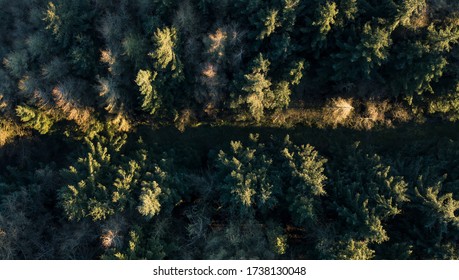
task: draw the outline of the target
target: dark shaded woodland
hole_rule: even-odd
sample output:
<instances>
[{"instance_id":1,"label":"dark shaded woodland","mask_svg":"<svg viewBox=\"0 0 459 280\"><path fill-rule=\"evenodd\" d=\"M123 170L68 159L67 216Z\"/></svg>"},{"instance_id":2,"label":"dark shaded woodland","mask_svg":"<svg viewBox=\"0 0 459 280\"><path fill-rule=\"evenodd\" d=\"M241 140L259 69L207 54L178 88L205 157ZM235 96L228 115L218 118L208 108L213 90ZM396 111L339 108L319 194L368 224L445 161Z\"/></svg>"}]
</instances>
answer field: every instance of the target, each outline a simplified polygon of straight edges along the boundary
<instances>
[{"instance_id":1,"label":"dark shaded woodland","mask_svg":"<svg viewBox=\"0 0 459 280\"><path fill-rule=\"evenodd\" d=\"M451 0L45 0L0 1L0 259L459 259L459 126L455 123L459 118L459 1Z\"/></svg>"}]
</instances>

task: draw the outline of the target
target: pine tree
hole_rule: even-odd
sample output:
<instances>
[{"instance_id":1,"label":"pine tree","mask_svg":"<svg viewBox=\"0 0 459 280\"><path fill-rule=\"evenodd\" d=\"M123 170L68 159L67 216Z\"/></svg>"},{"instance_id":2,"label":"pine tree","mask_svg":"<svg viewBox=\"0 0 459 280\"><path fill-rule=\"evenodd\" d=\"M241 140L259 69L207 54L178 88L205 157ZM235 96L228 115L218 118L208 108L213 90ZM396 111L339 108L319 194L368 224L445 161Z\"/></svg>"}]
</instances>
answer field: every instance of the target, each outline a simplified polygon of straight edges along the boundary
<instances>
[{"instance_id":1,"label":"pine tree","mask_svg":"<svg viewBox=\"0 0 459 280\"><path fill-rule=\"evenodd\" d=\"M397 8L397 14L394 22L392 26L393 29L399 25L407 28L411 28L416 25L412 22L415 18L423 12L423 10L427 8L426 0L409 0L405 1L401 1L400 5Z\"/></svg>"},{"instance_id":2,"label":"pine tree","mask_svg":"<svg viewBox=\"0 0 459 280\"><path fill-rule=\"evenodd\" d=\"M161 189L156 181L150 182L143 181L142 184L141 194L139 200L140 200L140 204L137 208L140 214L149 218L151 218L157 214L160 210L161 206L159 200L158 202L158 197L161 193Z\"/></svg>"},{"instance_id":3,"label":"pine tree","mask_svg":"<svg viewBox=\"0 0 459 280\"><path fill-rule=\"evenodd\" d=\"M338 254L337 254L336 258L344 260L369 260L374 258L375 256L375 251L371 249L368 247L369 243L368 241L355 241L351 239L350 241L346 242L342 242L340 245L341 247Z\"/></svg>"},{"instance_id":4,"label":"pine tree","mask_svg":"<svg viewBox=\"0 0 459 280\"><path fill-rule=\"evenodd\" d=\"M389 48L392 43L390 36L390 32L383 27L367 22L364 26L361 34L361 38L356 42L352 42L350 37L349 42L336 42L340 49L339 51L331 55L332 59L334 63L332 67L335 73L332 77L333 80L338 81L359 81L362 77L366 79L373 79L378 76L377 71L380 66L388 59L389 53Z\"/></svg>"},{"instance_id":5,"label":"pine tree","mask_svg":"<svg viewBox=\"0 0 459 280\"><path fill-rule=\"evenodd\" d=\"M140 92L142 96L143 101L142 102L142 109L148 112L153 116L161 106L161 101L156 89L153 84L156 78L157 74L156 72L152 72L148 70L139 70L135 83L140 87Z\"/></svg>"},{"instance_id":6,"label":"pine tree","mask_svg":"<svg viewBox=\"0 0 459 280\"><path fill-rule=\"evenodd\" d=\"M304 226L312 225L318 222L320 209L318 199L318 197L326 194L325 187L325 182L327 178L324 174L324 165L327 160L320 156L311 145L305 145L297 146L292 143L287 136L283 143L285 147L282 151L283 162L282 171L283 181L288 183L287 194L287 200L288 208L292 215L293 220L297 225Z\"/></svg>"},{"instance_id":7,"label":"pine tree","mask_svg":"<svg viewBox=\"0 0 459 280\"><path fill-rule=\"evenodd\" d=\"M329 184L329 207L335 211L338 219L335 223L335 230L338 230L338 242L335 249L336 257L349 255L348 249L363 250L363 256L372 256L367 246L379 244L390 240L384 223L395 216L400 214L402 205L408 201L407 190L407 183L400 177L392 176L389 166L383 164L380 157L376 155L371 156L363 152L356 143L352 148L347 150L346 155L335 163L333 178Z\"/></svg>"},{"instance_id":8,"label":"pine tree","mask_svg":"<svg viewBox=\"0 0 459 280\"><path fill-rule=\"evenodd\" d=\"M88 0L83 0L79 1L75 0L66 1L58 0L53 2L49 2L45 14L44 20L47 24L46 29L50 30L60 44L62 48L66 48L74 44L78 37L85 33L90 29L90 24L95 15L95 10L91 8L91 2Z\"/></svg>"},{"instance_id":9,"label":"pine tree","mask_svg":"<svg viewBox=\"0 0 459 280\"><path fill-rule=\"evenodd\" d=\"M167 174L149 157L142 141L137 142L138 148L125 156L122 150L126 140L126 133L119 136L115 134L108 137L98 135L92 140L86 139L88 151L84 157L79 158L77 163L61 173L67 185L60 190L60 202L69 220L80 220L89 218L95 221L105 220L116 214L125 215L132 219L149 220L159 213L163 202L169 207L169 200L174 200L174 192L168 188L166 180L172 181L172 177L168 179Z\"/></svg>"},{"instance_id":10,"label":"pine tree","mask_svg":"<svg viewBox=\"0 0 459 280\"><path fill-rule=\"evenodd\" d=\"M413 254L420 256L421 258L436 259L459 259L459 249L457 246L457 235L459 232L459 201L455 198L455 194L449 191L457 189L458 181L446 182L447 175L434 179L435 174L428 171L420 175L414 189L413 203L409 205L408 214L417 216L418 218L414 224L407 228L408 232L413 235L417 245L413 248Z\"/></svg>"},{"instance_id":11,"label":"pine tree","mask_svg":"<svg viewBox=\"0 0 459 280\"><path fill-rule=\"evenodd\" d=\"M246 81L243 90L248 93L247 100L247 104L248 102L250 112L256 121L260 121L264 115L264 110L270 95L272 96L271 86L271 82L267 76L269 68L270 62L266 59L264 59L262 54L258 54L260 55L255 59L253 63L252 72L244 76Z\"/></svg>"},{"instance_id":12,"label":"pine tree","mask_svg":"<svg viewBox=\"0 0 459 280\"><path fill-rule=\"evenodd\" d=\"M358 6L357 0L341 0L340 3L339 9L340 13L344 14L346 20L352 21L353 20L357 17L359 11Z\"/></svg>"},{"instance_id":13,"label":"pine tree","mask_svg":"<svg viewBox=\"0 0 459 280\"><path fill-rule=\"evenodd\" d=\"M174 72L176 76L180 75L182 71L182 66L180 61L177 55L176 56L178 39L176 29L174 28L165 27L164 29L157 29L154 35L153 39L155 48L153 52L149 53L149 56L153 58L155 63L155 68L163 70L169 67L170 70Z\"/></svg>"},{"instance_id":14,"label":"pine tree","mask_svg":"<svg viewBox=\"0 0 459 280\"><path fill-rule=\"evenodd\" d=\"M272 166L272 160L270 156L266 151L263 144L258 144L257 135L251 135L251 146L245 147L240 141L235 141L231 142L231 150L227 153L219 151L216 166L219 175L222 179L222 189L221 202L229 207L229 212L236 217L247 217L253 215L255 208L263 212L273 208L277 203L277 195L281 192L280 183L275 176L275 171Z\"/></svg>"},{"instance_id":15,"label":"pine tree","mask_svg":"<svg viewBox=\"0 0 459 280\"><path fill-rule=\"evenodd\" d=\"M134 34L129 34L123 39L122 44L125 55L129 57L129 58L134 64L138 68L145 67L146 65L147 44L145 40L138 34L132 33Z\"/></svg>"},{"instance_id":16,"label":"pine tree","mask_svg":"<svg viewBox=\"0 0 459 280\"><path fill-rule=\"evenodd\" d=\"M129 238L127 244L122 250L110 250L101 258L106 259L129 260L147 259L150 260L162 259L167 255L164 251L164 241L160 240L158 232L158 227L151 231L145 230L145 228L138 225L136 225L128 232Z\"/></svg>"},{"instance_id":17,"label":"pine tree","mask_svg":"<svg viewBox=\"0 0 459 280\"><path fill-rule=\"evenodd\" d=\"M6 56L3 60L3 63L13 77L18 78L22 78L26 73L28 69L29 60L28 53L25 51L14 51Z\"/></svg>"},{"instance_id":18,"label":"pine tree","mask_svg":"<svg viewBox=\"0 0 459 280\"><path fill-rule=\"evenodd\" d=\"M89 150L85 158L79 158L77 164L64 171L62 175L68 184L60 190L59 197L66 216L70 220L80 220L89 217L94 221L103 220L114 214L115 210L111 206L110 194L107 189L111 185L116 168L111 161L111 154L107 146L107 139L102 137L101 142L92 143L89 139L86 140ZM122 145L122 141L120 146L115 146L110 149L112 153L120 149Z\"/></svg>"},{"instance_id":19,"label":"pine tree","mask_svg":"<svg viewBox=\"0 0 459 280\"><path fill-rule=\"evenodd\" d=\"M298 14L298 10L301 4L300 5L300 0L283 0L281 6L282 4L282 11L281 22L282 28L289 32L293 31L294 29L295 22L297 19Z\"/></svg>"},{"instance_id":20,"label":"pine tree","mask_svg":"<svg viewBox=\"0 0 459 280\"><path fill-rule=\"evenodd\" d=\"M308 63L303 60L301 60L299 61L294 63L290 70L289 75L290 84L293 85L299 85L303 77L303 73L305 69L309 66Z\"/></svg>"},{"instance_id":21,"label":"pine tree","mask_svg":"<svg viewBox=\"0 0 459 280\"><path fill-rule=\"evenodd\" d=\"M335 23L335 19L338 13L338 9L336 3L332 1L328 1L323 5L319 5L318 9L316 10L315 19L312 23L312 25L318 27L318 33L312 42L312 48L321 48L325 46L325 41L329 32L331 31L332 27Z\"/></svg>"},{"instance_id":22,"label":"pine tree","mask_svg":"<svg viewBox=\"0 0 459 280\"><path fill-rule=\"evenodd\" d=\"M280 24L278 21L278 13L280 13L276 10L270 10L268 11L267 11L263 21L263 29L262 29L260 34L257 38L261 40L268 37L274 32L276 28L280 26Z\"/></svg>"},{"instance_id":23,"label":"pine tree","mask_svg":"<svg viewBox=\"0 0 459 280\"><path fill-rule=\"evenodd\" d=\"M67 76L70 70L69 67L68 63L63 58L59 57L56 57L51 60L42 66L42 73L44 78L48 81L53 83L57 83Z\"/></svg>"},{"instance_id":24,"label":"pine tree","mask_svg":"<svg viewBox=\"0 0 459 280\"><path fill-rule=\"evenodd\" d=\"M245 99L251 116L258 122L262 120L267 110L271 110L271 111L285 108L289 105L291 92L290 87L290 83L287 81L282 81L273 84L268 74L270 63L269 59L264 59L263 55L260 53L258 57L253 60L251 73L244 75L245 81L242 90L246 92L247 96ZM299 73L293 70L292 74L297 76L293 79L299 79Z\"/></svg>"},{"instance_id":25,"label":"pine tree","mask_svg":"<svg viewBox=\"0 0 459 280\"><path fill-rule=\"evenodd\" d=\"M49 112L44 112L34 108L25 105L21 105L16 107L16 114L26 126L32 128L36 130L41 134L47 134L50 130L56 121L56 117Z\"/></svg>"}]
</instances>

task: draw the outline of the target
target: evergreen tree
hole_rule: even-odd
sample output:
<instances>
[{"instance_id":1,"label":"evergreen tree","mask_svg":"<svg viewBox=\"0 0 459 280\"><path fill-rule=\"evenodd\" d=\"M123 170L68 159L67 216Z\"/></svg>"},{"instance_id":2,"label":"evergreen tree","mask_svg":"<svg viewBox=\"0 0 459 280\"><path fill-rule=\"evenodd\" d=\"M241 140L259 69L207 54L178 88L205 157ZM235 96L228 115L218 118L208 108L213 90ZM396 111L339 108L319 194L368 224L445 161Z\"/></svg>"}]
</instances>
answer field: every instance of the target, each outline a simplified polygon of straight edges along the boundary
<instances>
[{"instance_id":1,"label":"evergreen tree","mask_svg":"<svg viewBox=\"0 0 459 280\"><path fill-rule=\"evenodd\" d=\"M335 25L335 19L338 13L338 9L336 3L332 1L328 1L323 5L319 5L316 11L315 17L316 19L311 23L318 28L318 33L312 42L312 48L321 48L327 45L325 42L328 34L331 30L334 23Z\"/></svg>"},{"instance_id":2,"label":"evergreen tree","mask_svg":"<svg viewBox=\"0 0 459 280\"><path fill-rule=\"evenodd\" d=\"M264 110L270 95L272 96L271 86L271 82L267 76L269 68L270 63L268 60L264 59L262 53L254 60L253 64L252 73L244 75L246 82L246 86L243 87L243 90L248 93L247 100L249 107L250 112L256 121L260 121L264 115Z\"/></svg>"},{"instance_id":3,"label":"evergreen tree","mask_svg":"<svg viewBox=\"0 0 459 280\"><path fill-rule=\"evenodd\" d=\"M149 53L149 56L153 58L155 62L155 67L158 69L163 69L163 70L167 68L174 72L174 76L178 76L181 75L182 69L182 65L177 55L176 56L178 40L176 28L169 28L167 27L163 29L157 29L153 37L155 49L153 52Z\"/></svg>"},{"instance_id":4,"label":"evergreen tree","mask_svg":"<svg viewBox=\"0 0 459 280\"><path fill-rule=\"evenodd\" d=\"M401 1L401 2L397 9L397 14L394 21L393 28L399 25L409 28L416 25L412 22L416 17L420 15L427 6L426 0L408 0L406 1Z\"/></svg>"},{"instance_id":5,"label":"evergreen tree","mask_svg":"<svg viewBox=\"0 0 459 280\"><path fill-rule=\"evenodd\" d=\"M400 214L402 205L409 200L406 192L408 184L400 177L391 176L390 167L382 163L380 157L376 155L372 156L364 153L356 144L346 152L346 156L336 162L335 173L330 176L334 179L330 181L328 194L330 198L328 207L336 212L337 218L334 228L340 233L336 236L337 240L335 255L329 255L325 258L344 257L348 258L355 254L370 257L374 256L374 250L369 246L383 243L390 240L384 225L390 218Z\"/></svg>"},{"instance_id":6,"label":"evergreen tree","mask_svg":"<svg viewBox=\"0 0 459 280\"><path fill-rule=\"evenodd\" d=\"M153 116L159 108L161 104L161 100L159 98L157 91L154 86L153 83L157 75L157 72L152 73L148 70L139 70L135 83L140 87L140 92L142 95L143 102L142 103L142 109L149 112Z\"/></svg>"},{"instance_id":7,"label":"evergreen tree","mask_svg":"<svg viewBox=\"0 0 459 280\"><path fill-rule=\"evenodd\" d=\"M287 190L287 201L289 210L292 214L293 221L298 225L303 226L308 226L317 223L319 219L320 203L317 198L326 194L325 187L325 181L327 178L324 174L324 165L327 160L321 157L313 147L309 145L295 146L287 137L284 142L285 147L282 152L284 162L282 168L284 177L283 181L288 183L289 187Z\"/></svg>"},{"instance_id":8,"label":"evergreen tree","mask_svg":"<svg viewBox=\"0 0 459 280\"><path fill-rule=\"evenodd\" d=\"M270 36L280 24L278 22L278 13L280 13L276 10L268 10L265 18L263 22L263 28L259 36L258 35L258 39L263 39Z\"/></svg>"},{"instance_id":9,"label":"evergreen tree","mask_svg":"<svg viewBox=\"0 0 459 280\"><path fill-rule=\"evenodd\" d=\"M78 36L81 36L90 29L90 21L95 17L94 9L91 9L91 4L89 0L77 1L66 1L58 0L53 2L49 2L45 14L44 20L47 24L46 29L50 30L60 44L64 48L68 47L74 43L74 40L78 40Z\"/></svg>"},{"instance_id":10,"label":"evergreen tree","mask_svg":"<svg viewBox=\"0 0 459 280\"><path fill-rule=\"evenodd\" d=\"M229 208L229 213L236 217L249 217L254 214L255 209L266 213L266 211L273 208L277 203L277 197L281 192L280 182L275 177L275 170L272 169L272 159L265 151L264 144L258 144L257 135L251 135L251 146L245 148L240 141L231 142L231 149L228 154L222 151L219 152L216 165L219 175L222 179L223 184L221 187L223 191L221 198L221 202Z\"/></svg>"},{"instance_id":11,"label":"evergreen tree","mask_svg":"<svg viewBox=\"0 0 459 280\"><path fill-rule=\"evenodd\" d=\"M16 114L26 126L32 128L36 130L41 134L47 134L52 127L56 119L53 115L47 112L43 112L37 109L25 105L16 107Z\"/></svg>"},{"instance_id":12,"label":"evergreen tree","mask_svg":"<svg viewBox=\"0 0 459 280\"><path fill-rule=\"evenodd\" d=\"M362 31L360 40L356 42L351 41L350 37L348 42L337 42L340 49L340 51L331 55L333 62L334 60L333 69L335 74L332 77L333 80L340 81L358 81L363 78L368 79L374 79L374 77L378 77L377 70L388 58L388 51L392 42L390 38L390 32L383 27L375 26L368 21L364 26Z\"/></svg>"},{"instance_id":13,"label":"evergreen tree","mask_svg":"<svg viewBox=\"0 0 459 280\"><path fill-rule=\"evenodd\" d=\"M25 51L14 51L6 56L3 60L3 63L13 77L18 78L22 78L26 73L28 69L29 60L28 53Z\"/></svg>"},{"instance_id":14,"label":"evergreen tree","mask_svg":"<svg viewBox=\"0 0 459 280\"><path fill-rule=\"evenodd\" d=\"M246 101L249 108L250 113L256 121L260 121L263 117L265 113L265 110L272 110L284 108L289 104L291 94L288 82L283 81L276 84L272 88L272 83L268 75L269 68L270 64L269 60L265 59L261 53L253 62L252 72L248 74L244 75L245 81L243 89L247 94Z\"/></svg>"}]
</instances>

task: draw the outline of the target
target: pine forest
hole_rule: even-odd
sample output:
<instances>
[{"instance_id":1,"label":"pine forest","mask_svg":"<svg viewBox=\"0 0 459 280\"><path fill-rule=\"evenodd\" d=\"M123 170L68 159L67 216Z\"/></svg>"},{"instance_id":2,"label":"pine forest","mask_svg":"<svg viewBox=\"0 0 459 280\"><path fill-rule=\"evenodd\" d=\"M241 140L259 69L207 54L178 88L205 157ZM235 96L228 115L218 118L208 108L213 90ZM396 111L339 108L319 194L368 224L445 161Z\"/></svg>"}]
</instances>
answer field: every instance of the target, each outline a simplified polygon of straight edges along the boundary
<instances>
[{"instance_id":1,"label":"pine forest","mask_svg":"<svg viewBox=\"0 0 459 280\"><path fill-rule=\"evenodd\" d=\"M0 259L52 260L223 259L406 260L459 259L459 46L459 0L0 0Z\"/></svg>"}]
</instances>

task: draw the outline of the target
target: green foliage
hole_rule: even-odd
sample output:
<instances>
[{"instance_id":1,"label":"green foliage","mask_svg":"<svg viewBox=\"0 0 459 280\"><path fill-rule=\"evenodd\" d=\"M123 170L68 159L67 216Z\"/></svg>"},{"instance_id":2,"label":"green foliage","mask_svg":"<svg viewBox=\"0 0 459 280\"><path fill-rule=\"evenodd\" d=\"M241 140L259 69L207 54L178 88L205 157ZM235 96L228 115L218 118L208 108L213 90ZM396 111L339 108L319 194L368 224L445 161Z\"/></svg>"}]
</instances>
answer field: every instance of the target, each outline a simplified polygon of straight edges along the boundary
<instances>
[{"instance_id":1,"label":"green foliage","mask_svg":"<svg viewBox=\"0 0 459 280\"><path fill-rule=\"evenodd\" d=\"M271 98L266 101L266 108L271 109L280 109L285 108L289 105L290 101L290 97L291 93L290 86L289 82L285 81L281 81L281 82L274 84L273 88L272 89L272 96L268 96Z\"/></svg>"},{"instance_id":2,"label":"green foliage","mask_svg":"<svg viewBox=\"0 0 459 280\"><path fill-rule=\"evenodd\" d=\"M45 64L42 68L42 73L45 79L52 82L56 82L59 81L66 76L69 72L69 67L65 60L61 58L57 57Z\"/></svg>"},{"instance_id":3,"label":"green foliage","mask_svg":"<svg viewBox=\"0 0 459 280\"><path fill-rule=\"evenodd\" d=\"M254 219L261 216L266 223L268 241L271 252L280 255L286 254L288 246L288 239L280 225L273 224L269 221L281 213L289 213L293 223L309 232L315 231L322 217L321 202L321 196L325 195L325 182L327 178L324 174L324 167L326 160L310 145L295 146L287 136L284 142L274 141L269 144L264 144L259 141L257 135L250 135L250 143L245 146L240 142L231 142L231 148L228 152L220 151L216 159L217 177L221 183L220 187L221 191L218 196L224 210L222 214L227 214L231 219ZM239 240L231 246L245 246L243 240ZM238 230L256 230L256 228L242 226ZM216 258L224 257L225 252L220 252ZM218 232L216 236L221 237L222 232Z\"/></svg>"},{"instance_id":4,"label":"green foliage","mask_svg":"<svg viewBox=\"0 0 459 280\"><path fill-rule=\"evenodd\" d=\"M426 0L408 0L406 1L401 1L400 5L399 5L397 10L398 10L394 24L393 23L394 27L400 24L402 26L409 28L414 24L412 23L413 19L420 15L427 6Z\"/></svg>"},{"instance_id":5,"label":"green foliage","mask_svg":"<svg viewBox=\"0 0 459 280\"><path fill-rule=\"evenodd\" d=\"M389 47L391 45L390 32L384 28L382 28L369 22L364 25L359 42L356 42L351 41L345 42L339 44L340 50L338 53L332 54L332 59L334 62L333 69L335 73L332 77L333 79L338 81L342 80L347 81L357 81L362 78L370 79L375 76L375 69L388 59ZM342 71L347 68L349 70Z\"/></svg>"},{"instance_id":6,"label":"green foliage","mask_svg":"<svg viewBox=\"0 0 459 280\"><path fill-rule=\"evenodd\" d=\"M25 105L16 107L16 114L25 125L30 128L37 130L41 134L47 134L50 130L56 121L56 118L48 113L33 108Z\"/></svg>"},{"instance_id":7,"label":"green foliage","mask_svg":"<svg viewBox=\"0 0 459 280\"><path fill-rule=\"evenodd\" d=\"M291 32L294 28L295 22L297 18L298 14L298 9L300 5L300 0L283 0L282 3L282 27L286 30Z\"/></svg>"},{"instance_id":8,"label":"green foliage","mask_svg":"<svg viewBox=\"0 0 459 280\"><path fill-rule=\"evenodd\" d=\"M153 183L145 182L144 180L139 201L140 199L140 204L137 208L140 214L149 218L151 218L157 214L160 210L161 206L158 200L158 196L161 194L161 190L157 183L158 182L153 181Z\"/></svg>"},{"instance_id":9,"label":"green foliage","mask_svg":"<svg viewBox=\"0 0 459 280\"><path fill-rule=\"evenodd\" d=\"M155 62L155 67L158 69L163 69L163 70L167 68L174 72L174 76L179 76L182 71L182 65L177 55L176 54L178 41L177 32L175 28L167 27L163 29L157 29L155 33L153 38L155 50L148 55L153 58Z\"/></svg>"},{"instance_id":10,"label":"green foliage","mask_svg":"<svg viewBox=\"0 0 459 280\"><path fill-rule=\"evenodd\" d=\"M337 251L337 256L349 256L349 250L353 251L357 250L357 256L372 256L364 244L380 244L389 240L384 223L400 213L402 205L410 200L407 195L407 183L400 177L391 176L390 167L383 164L377 155L371 156L365 153L356 145L347 151L346 156L335 163L334 172L330 176L334 178L329 185L330 207L334 209L338 217L335 231L346 229L343 233L339 234L339 239L347 245L343 248L346 252Z\"/></svg>"},{"instance_id":11,"label":"green foliage","mask_svg":"<svg viewBox=\"0 0 459 280\"><path fill-rule=\"evenodd\" d=\"M143 100L142 105L142 109L149 112L153 116L159 108L161 104L161 100L160 100L156 89L154 88L153 83L156 78L157 74L156 72L152 73L148 70L140 70L135 81L140 88L140 92L142 96Z\"/></svg>"},{"instance_id":12,"label":"green foliage","mask_svg":"<svg viewBox=\"0 0 459 280\"><path fill-rule=\"evenodd\" d=\"M0 205L0 259L444 259L459 259L459 136L454 122L459 118L459 2L451 0L221 0L176 1L172 0L98 1L89 0L15 1L0 0Z\"/></svg>"},{"instance_id":13,"label":"green foliage","mask_svg":"<svg viewBox=\"0 0 459 280\"><path fill-rule=\"evenodd\" d=\"M40 59L41 61L45 61L47 58L47 54L45 50L49 50L52 49L52 44L49 39L46 35L45 32L38 32L31 34L27 39L26 43L27 45L27 49L31 57Z\"/></svg>"},{"instance_id":14,"label":"green foliage","mask_svg":"<svg viewBox=\"0 0 459 280\"><path fill-rule=\"evenodd\" d=\"M355 19L356 18L359 11L358 9L358 5L357 0L341 0L340 3L339 11L342 13L344 13L346 19L351 21Z\"/></svg>"},{"instance_id":15,"label":"green foliage","mask_svg":"<svg viewBox=\"0 0 459 280\"><path fill-rule=\"evenodd\" d=\"M278 180L272 170L272 160L268 155L264 154L264 144L257 144L257 136L252 134L251 139L252 145L245 148L241 142L231 142L231 150L227 153L220 151L218 155L216 166L224 184L221 186L223 193L221 199L222 203L228 206L231 214L242 217L252 214L253 208L264 209L271 209L277 204L277 200L276 196L281 192Z\"/></svg>"},{"instance_id":16,"label":"green foliage","mask_svg":"<svg viewBox=\"0 0 459 280\"><path fill-rule=\"evenodd\" d=\"M319 203L317 198L326 194L325 187L325 182L327 178L324 174L324 165L327 161L316 152L313 147L309 145L295 146L287 137L284 142L285 147L282 151L282 155L284 161L282 171L283 169L284 182L289 182L290 186L287 190L287 199L289 206L289 210L292 214L292 217L296 224L301 225L310 225L318 222Z\"/></svg>"},{"instance_id":17,"label":"green foliage","mask_svg":"<svg viewBox=\"0 0 459 280\"><path fill-rule=\"evenodd\" d=\"M11 53L4 58L3 63L5 66L9 71L13 77L17 78L21 78L26 72L28 68L29 59L26 51L22 51L18 52L16 51Z\"/></svg>"},{"instance_id":18,"label":"green foliage","mask_svg":"<svg viewBox=\"0 0 459 280\"><path fill-rule=\"evenodd\" d=\"M268 10L263 22L263 28L259 36L258 35L258 39L263 39L268 37L274 32L276 28L280 26L278 22L278 11L276 10Z\"/></svg>"},{"instance_id":19,"label":"green foliage","mask_svg":"<svg viewBox=\"0 0 459 280\"><path fill-rule=\"evenodd\" d=\"M122 42L122 47L123 45L124 52L134 63L139 68L145 64L147 50L147 46L144 38L137 34L129 34Z\"/></svg>"},{"instance_id":20,"label":"green foliage","mask_svg":"<svg viewBox=\"0 0 459 280\"><path fill-rule=\"evenodd\" d=\"M428 216L426 216L428 220L425 225L428 228L433 227L435 223L440 223L440 234L447 231L447 225L451 224L456 227L459 226L459 215L456 214L459 208L459 201L454 199L452 193L439 194L442 190L442 186L441 181L437 182L432 186L425 186L421 177L419 181L419 186L415 190L418 197L422 200L424 208L428 212Z\"/></svg>"},{"instance_id":21,"label":"green foliage","mask_svg":"<svg viewBox=\"0 0 459 280\"><path fill-rule=\"evenodd\" d=\"M44 21L48 22L47 29L51 29L54 35L60 34L59 33L59 29L62 23L61 24L61 19L59 15L57 14L57 10L56 6L53 2L49 2L48 4L48 8L45 14L46 15Z\"/></svg>"},{"instance_id":22,"label":"green foliage","mask_svg":"<svg viewBox=\"0 0 459 280\"><path fill-rule=\"evenodd\" d=\"M291 82L289 82L293 85L297 85L300 84L301 80L303 77L303 73L306 67L307 68L308 66L309 65L302 60L297 62L294 65L294 67L292 67L289 73L290 79L291 77Z\"/></svg>"},{"instance_id":23,"label":"green foliage","mask_svg":"<svg viewBox=\"0 0 459 280\"><path fill-rule=\"evenodd\" d=\"M396 69L400 74L394 77L395 78L391 81L394 95L399 95L401 93L407 96L418 94L419 95L425 92L433 93L432 83L438 80L442 75L447 64L447 60L441 55L429 52L429 47L424 45L420 42L413 43L415 44L402 45L396 48L396 52L402 51L396 55L398 60L394 62L392 67Z\"/></svg>"},{"instance_id":24,"label":"green foliage","mask_svg":"<svg viewBox=\"0 0 459 280\"><path fill-rule=\"evenodd\" d=\"M154 237L145 233L140 226L134 226L132 230L129 233L129 237L126 248L120 251L112 250L107 254L103 256L104 259L133 260L144 259L153 260L162 259L165 257L165 253L162 244L161 246L161 241Z\"/></svg>"},{"instance_id":25,"label":"green foliage","mask_svg":"<svg viewBox=\"0 0 459 280\"><path fill-rule=\"evenodd\" d=\"M94 44L92 40L89 36L80 35L75 37L75 45L71 49L69 54L70 60L77 74L84 76L93 71L96 67L94 61L95 55L95 51Z\"/></svg>"},{"instance_id":26,"label":"green foliage","mask_svg":"<svg viewBox=\"0 0 459 280\"><path fill-rule=\"evenodd\" d=\"M434 93L432 84L438 81L444 74L448 62L447 53L451 51L453 45L458 43L459 35L459 28L457 28L457 19L449 19L441 25L432 23L426 29L427 36L423 41L419 40L407 44L399 44L402 46L395 48L397 61L393 61L394 68L404 74L394 78L392 82L394 90L399 90L407 96L418 94L419 95L425 92Z\"/></svg>"},{"instance_id":27,"label":"green foliage","mask_svg":"<svg viewBox=\"0 0 459 280\"><path fill-rule=\"evenodd\" d=\"M270 64L269 60L265 59L262 54L260 54L253 62L252 72L248 74L244 75L245 81L245 86L241 89L247 93L246 102L249 108L250 113L257 122L263 118L266 109L271 110L285 108L290 103L290 94L291 94L288 82L281 82L277 84L276 83L272 89L272 83L268 77L268 73Z\"/></svg>"},{"instance_id":28,"label":"green foliage","mask_svg":"<svg viewBox=\"0 0 459 280\"><path fill-rule=\"evenodd\" d=\"M318 34L312 42L312 48L323 46L328 34L331 30L334 23L335 23L335 19L338 13L338 8L335 2L331 1L327 1L324 5L320 5L316 11L316 15L315 16L316 20L311 24L317 27L319 32Z\"/></svg>"},{"instance_id":29,"label":"green foliage","mask_svg":"<svg viewBox=\"0 0 459 280\"><path fill-rule=\"evenodd\" d=\"M458 255L456 246L451 244L457 241L456 235L458 231L457 216L458 203L453 194L448 192L450 184L445 183L445 178L434 178L433 174L424 169L418 179L413 185L415 186L412 196L412 203L407 205L405 218L413 215L417 217L410 226L404 228L412 238L404 238L405 243L412 243L410 253L410 257L425 259L457 259ZM407 223L404 218L401 223Z\"/></svg>"},{"instance_id":30,"label":"green foliage","mask_svg":"<svg viewBox=\"0 0 459 280\"><path fill-rule=\"evenodd\" d=\"M47 24L46 29L50 30L58 42L65 48L71 45L75 39L84 34L90 27L90 21L95 17L94 9L91 9L91 2L88 0L84 0L78 1L74 0L66 1L58 0L53 2L48 2L47 9L42 20Z\"/></svg>"},{"instance_id":31,"label":"green foliage","mask_svg":"<svg viewBox=\"0 0 459 280\"><path fill-rule=\"evenodd\" d=\"M456 93L451 93L446 95L435 98L429 101L428 108L428 113L435 114L439 113L443 116L448 120L453 121L457 121L459 118L459 101Z\"/></svg>"},{"instance_id":32,"label":"green foliage","mask_svg":"<svg viewBox=\"0 0 459 280\"><path fill-rule=\"evenodd\" d=\"M104 220L116 213L122 213L126 211L132 211L135 207L141 215L150 219L158 213L161 207L159 197L162 192L156 180L163 180L164 176L162 170L150 161L145 150L139 150L134 153L132 158L120 154L126 138L118 136L110 138L96 137L94 141L86 140L89 150L86 156L79 159L76 165L62 172L68 185L60 190L60 199L68 220L80 220L88 217L95 221Z\"/></svg>"},{"instance_id":33,"label":"green foliage","mask_svg":"<svg viewBox=\"0 0 459 280\"><path fill-rule=\"evenodd\" d=\"M458 28L459 19L451 19L444 24L444 26L439 26L432 23L427 29L427 40L429 43L431 53L432 52L447 52L451 51L453 44L457 44L459 41L459 26Z\"/></svg>"},{"instance_id":34,"label":"green foliage","mask_svg":"<svg viewBox=\"0 0 459 280\"><path fill-rule=\"evenodd\" d=\"M287 235L283 234L283 230L280 226L278 227L272 227L271 225L272 229L271 229L267 232L268 240L271 246L274 253L278 255L282 255L286 254L288 247L288 239Z\"/></svg>"},{"instance_id":35,"label":"green foliage","mask_svg":"<svg viewBox=\"0 0 459 280\"><path fill-rule=\"evenodd\" d=\"M245 75L246 85L242 89L248 94L247 99L247 104L248 102L250 112L256 121L260 121L264 115L264 109L267 104L267 100L272 93L270 89L271 83L269 79L267 79L268 69L270 62L263 58L262 54L260 54L259 57L254 60L254 65L251 73Z\"/></svg>"},{"instance_id":36,"label":"green foliage","mask_svg":"<svg viewBox=\"0 0 459 280\"><path fill-rule=\"evenodd\" d=\"M343 248L340 250L338 255L337 256L338 259L349 260L368 260L373 259L375 254L374 250L370 249L368 246L368 242L350 240L349 242L345 243L342 244Z\"/></svg>"}]
</instances>

